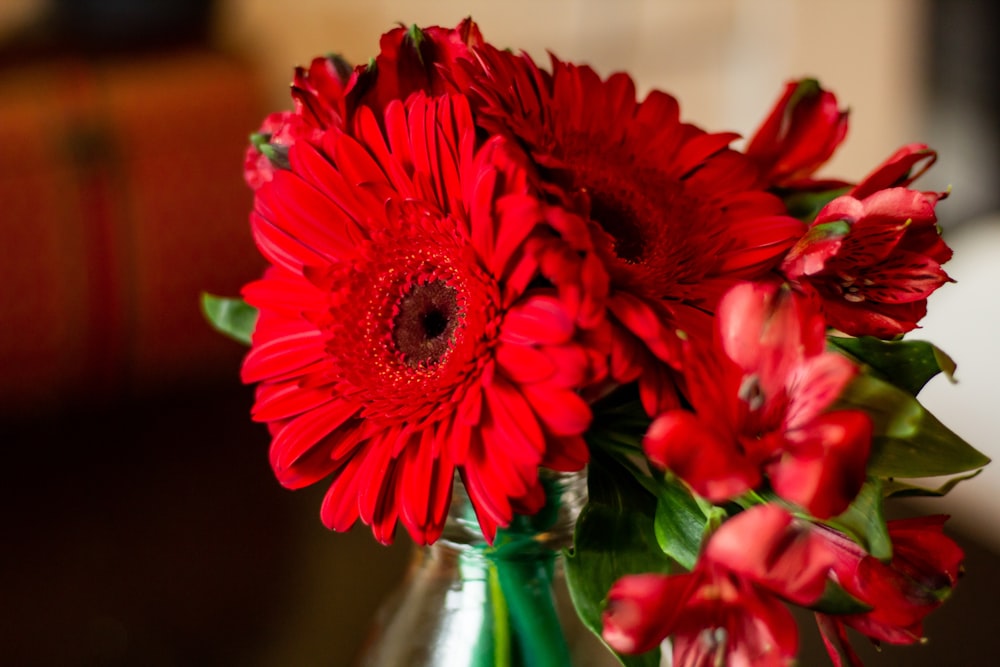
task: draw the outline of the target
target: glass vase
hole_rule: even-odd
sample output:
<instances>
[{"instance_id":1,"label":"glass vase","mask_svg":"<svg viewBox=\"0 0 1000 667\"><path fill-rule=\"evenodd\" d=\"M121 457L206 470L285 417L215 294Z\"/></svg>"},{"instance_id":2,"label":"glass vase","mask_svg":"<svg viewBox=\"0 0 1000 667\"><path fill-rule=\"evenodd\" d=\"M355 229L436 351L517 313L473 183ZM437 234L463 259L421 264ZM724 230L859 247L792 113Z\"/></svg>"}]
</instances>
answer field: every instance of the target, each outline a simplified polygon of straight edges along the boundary
<instances>
[{"instance_id":1,"label":"glass vase","mask_svg":"<svg viewBox=\"0 0 1000 667\"><path fill-rule=\"evenodd\" d=\"M516 517L510 528L500 531L492 547L484 542L464 487L456 481L451 508L443 536L436 544L418 549L402 586L381 606L358 667L611 667L620 664L609 650L581 623L569 597L563 570L562 549L571 545L575 522L586 501L586 473L550 474L543 476L549 502L537 515Z\"/></svg>"}]
</instances>

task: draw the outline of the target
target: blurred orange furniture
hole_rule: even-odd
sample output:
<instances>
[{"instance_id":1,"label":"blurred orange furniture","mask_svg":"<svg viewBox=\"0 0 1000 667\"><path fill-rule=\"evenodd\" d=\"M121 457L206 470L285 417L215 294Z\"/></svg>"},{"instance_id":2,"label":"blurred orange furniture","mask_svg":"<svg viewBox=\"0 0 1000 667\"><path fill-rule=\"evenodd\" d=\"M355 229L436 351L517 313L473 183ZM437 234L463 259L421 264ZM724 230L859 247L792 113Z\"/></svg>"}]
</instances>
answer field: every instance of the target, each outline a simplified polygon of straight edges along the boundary
<instances>
[{"instance_id":1,"label":"blurred orange furniture","mask_svg":"<svg viewBox=\"0 0 1000 667\"><path fill-rule=\"evenodd\" d=\"M221 54L191 50L129 58L62 58L0 70L0 414L17 415L144 392L219 381L235 383L241 347L210 330L198 312L201 290L235 296L242 284L258 275L263 265L252 245L246 218L253 198L242 180L242 155L248 137L263 116L253 73L248 66Z\"/></svg>"}]
</instances>

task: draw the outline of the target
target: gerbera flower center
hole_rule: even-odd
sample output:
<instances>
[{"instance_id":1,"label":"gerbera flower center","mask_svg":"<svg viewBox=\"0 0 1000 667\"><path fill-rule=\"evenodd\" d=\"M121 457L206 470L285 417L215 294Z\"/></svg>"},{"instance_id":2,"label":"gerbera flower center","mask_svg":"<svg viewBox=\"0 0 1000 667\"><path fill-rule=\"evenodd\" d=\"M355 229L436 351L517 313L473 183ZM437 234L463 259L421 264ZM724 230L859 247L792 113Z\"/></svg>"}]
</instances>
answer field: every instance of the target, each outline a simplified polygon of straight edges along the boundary
<instances>
[{"instance_id":1,"label":"gerbera flower center","mask_svg":"<svg viewBox=\"0 0 1000 667\"><path fill-rule=\"evenodd\" d=\"M455 332L462 314L458 302L457 291L443 280L438 279L422 284L416 284L400 300L396 306L397 312L392 325L392 340L407 365L412 367L434 363L443 357L454 341Z\"/></svg>"},{"instance_id":2,"label":"gerbera flower center","mask_svg":"<svg viewBox=\"0 0 1000 667\"><path fill-rule=\"evenodd\" d=\"M614 239L614 249L616 256L630 264L639 263L645 258L647 242L643 235L643 227L639 220L640 212L635 208L643 208L640 201L631 196L635 194L607 187L603 184L592 194L591 205L591 218L597 221Z\"/></svg>"}]
</instances>

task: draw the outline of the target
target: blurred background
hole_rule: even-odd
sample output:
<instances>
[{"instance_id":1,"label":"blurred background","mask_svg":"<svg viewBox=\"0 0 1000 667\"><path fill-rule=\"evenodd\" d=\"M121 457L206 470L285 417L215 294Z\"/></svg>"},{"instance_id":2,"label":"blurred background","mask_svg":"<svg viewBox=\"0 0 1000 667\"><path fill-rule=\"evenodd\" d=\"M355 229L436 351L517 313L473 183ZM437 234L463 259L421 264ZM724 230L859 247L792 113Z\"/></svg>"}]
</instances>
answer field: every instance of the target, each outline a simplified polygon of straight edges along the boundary
<instances>
[{"instance_id":1,"label":"blurred background","mask_svg":"<svg viewBox=\"0 0 1000 667\"><path fill-rule=\"evenodd\" d=\"M247 136L269 111L287 108L292 68L328 51L362 63L376 53L379 36L397 22L453 26L470 14L493 44L590 63L604 74L628 69L643 90L659 87L679 96L684 117L710 130L752 132L788 78L815 75L852 110L849 138L825 173L856 181L903 143L926 140L942 157L920 187L954 191L938 208L945 235L957 253L948 270L958 282L935 294L920 337L934 341L959 362L958 385L935 379L920 397L942 421L995 458L1000 457L995 331L1000 330L1000 246L998 10L991 0L707 0L425 0L410 2L383 0L5 0L0 6L0 437L3 448L0 571L0 665L350 665L374 612L403 574L411 545L381 548L362 530L342 535L327 533L317 518L322 488L290 493L269 475L266 432L247 418L252 394L237 381L242 348L209 331L197 308L201 290L232 296L263 268L248 234L249 190L242 184L242 155ZM968 574L948 606L928 621L929 644L923 649L887 648L874 665L990 665L1000 621L1000 471L997 466L943 500L900 510L952 513L951 532L966 549ZM802 665L823 664L813 628L806 629Z\"/></svg>"}]
</instances>

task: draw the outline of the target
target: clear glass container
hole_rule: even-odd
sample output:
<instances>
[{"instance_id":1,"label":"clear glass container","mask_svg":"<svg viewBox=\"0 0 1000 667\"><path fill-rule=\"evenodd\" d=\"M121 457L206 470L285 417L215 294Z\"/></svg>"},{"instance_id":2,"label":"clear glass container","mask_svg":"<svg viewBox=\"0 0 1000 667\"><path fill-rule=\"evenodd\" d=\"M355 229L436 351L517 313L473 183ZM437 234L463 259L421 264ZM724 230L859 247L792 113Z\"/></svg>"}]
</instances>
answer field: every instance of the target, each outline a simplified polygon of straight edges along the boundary
<instances>
[{"instance_id":1,"label":"clear glass container","mask_svg":"<svg viewBox=\"0 0 1000 667\"><path fill-rule=\"evenodd\" d=\"M431 546L417 549L410 570L400 589L382 606L360 661L360 667L565 667L609 667L620 665L611 652L581 623L570 600L563 570L562 549L571 545L575 522L586 501L586 473L562 474L544 475L550 501L537 515L516 518L512 526L499 534L492 548L484 542L463 485L457 481L443 538Z\"/></svg>"}]
</instances>

